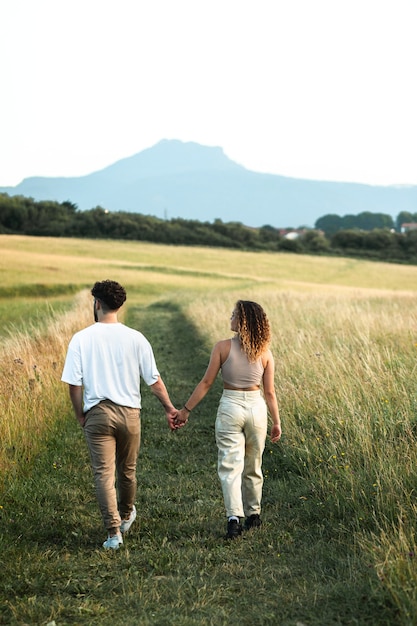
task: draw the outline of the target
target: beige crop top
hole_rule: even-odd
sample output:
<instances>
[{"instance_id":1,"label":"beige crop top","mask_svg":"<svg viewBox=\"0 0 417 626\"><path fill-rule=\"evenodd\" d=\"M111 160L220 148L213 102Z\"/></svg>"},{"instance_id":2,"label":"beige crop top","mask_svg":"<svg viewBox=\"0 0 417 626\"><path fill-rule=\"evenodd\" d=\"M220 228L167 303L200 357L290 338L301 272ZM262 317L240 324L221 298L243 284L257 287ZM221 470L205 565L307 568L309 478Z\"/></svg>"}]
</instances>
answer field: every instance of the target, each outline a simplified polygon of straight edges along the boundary
<instances>
[{"instance_id":1,"label":"beige crop top","mask_svg":"<svg viewBox=\"0 0 417 626\"><path fill-rule=\"evenodd\" d=\"M255 386L259 386L262 380L264 369L261 357L255 363L250 363L246 355L240 346L240 342L238 337L231 338L231 345L229 354L226 360L221 367L221 372L223 380L226 384L239 389L249 388Z\"/></svg>"}]
</instances>

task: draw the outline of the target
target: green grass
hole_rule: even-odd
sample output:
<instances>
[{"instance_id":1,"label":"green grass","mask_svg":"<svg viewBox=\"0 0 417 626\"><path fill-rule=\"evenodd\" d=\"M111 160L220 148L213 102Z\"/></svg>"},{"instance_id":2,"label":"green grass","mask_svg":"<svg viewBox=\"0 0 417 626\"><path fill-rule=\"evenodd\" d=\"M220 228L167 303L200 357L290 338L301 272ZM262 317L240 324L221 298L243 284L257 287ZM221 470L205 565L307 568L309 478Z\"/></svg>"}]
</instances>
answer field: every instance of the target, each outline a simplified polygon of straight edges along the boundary
<instances>
[{"instance_id":1,"label":"green grass","mask_svg":"<svg viewBox=\"0 0 417 626\"><path fill-rule=\"evenodd\" d=\"M55 317L69 311L73 305L73 297L67 296L59 297L49 294L41 298L37 295L33 297L23 297L10 295L6 298L0 297L0 317L1 321L0 332L0 337L6 338L28 330L31 326L37 328L44 328L47 324L51 317ZM37 286L35 291L39 292Z\"/></svg>"}]
</instances>

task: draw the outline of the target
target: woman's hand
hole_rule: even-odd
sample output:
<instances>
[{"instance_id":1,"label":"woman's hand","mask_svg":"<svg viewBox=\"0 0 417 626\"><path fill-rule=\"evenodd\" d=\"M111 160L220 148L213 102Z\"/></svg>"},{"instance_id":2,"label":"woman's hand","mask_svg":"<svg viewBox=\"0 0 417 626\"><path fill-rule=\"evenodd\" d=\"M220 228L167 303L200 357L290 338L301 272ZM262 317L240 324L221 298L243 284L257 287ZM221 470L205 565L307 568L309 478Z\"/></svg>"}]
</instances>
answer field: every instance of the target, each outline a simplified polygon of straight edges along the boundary
<instances>
[{"instance_id":1,"label":"woman's hand","mask_svg":"<svg viewBox=\"0 0 417 626\"><path fill-rule=\"evenodd\" d=\"M282 432L281 430L281 426L278 422L278 424L274 423L271 428L271 433L270 438L273 443L277 442L281 437Z\"/></svg>"}]
</instances>

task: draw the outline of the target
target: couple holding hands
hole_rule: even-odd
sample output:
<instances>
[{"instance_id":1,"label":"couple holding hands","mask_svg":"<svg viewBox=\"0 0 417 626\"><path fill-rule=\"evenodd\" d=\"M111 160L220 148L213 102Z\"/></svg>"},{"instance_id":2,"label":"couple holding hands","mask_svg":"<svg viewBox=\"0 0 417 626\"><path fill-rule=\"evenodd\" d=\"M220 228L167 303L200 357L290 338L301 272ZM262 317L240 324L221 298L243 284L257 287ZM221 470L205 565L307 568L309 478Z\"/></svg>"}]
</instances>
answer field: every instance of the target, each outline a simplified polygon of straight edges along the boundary
<instances>
[{"instance_id":1,"label":"couple holding hands","mask_svg":"<svg viewBox=\"0 0 417 626\"><path fill-rule=\"evenodd\" d=\"M280 418L274 383L274 361L270 348L271 333L268 319L261 305L251 301L237 300L232 313L230 327L235 334L233 338L217 342L213 348L207 369L181 410L175 409L157 368L151 344L141 333L119 322L117 313L127 298L125 289L116 281L107 280L95 283L91 291L93 298L94 324L76 333L69 343L61 380L68 384L70 397L75 415L84 431L90 455L99 507L108 536L102 547L117 550L123 543L123 536L130 528L136 517L135 499L137 486L136 465L140 444L141 377L164 407L169 427L174 430L185 426L191 412L206 396L220 371L223 381L223 392L220 399L215 425L215 433L218 450L218 473L222 489L227 519L227 539L236 539L244 529L259 527L263 484L262 459L267 433L268 409L272 420L271 441L276 443L281 437ZM243 527L240 518L245 518Z\"/></svg>"}]
</instances>

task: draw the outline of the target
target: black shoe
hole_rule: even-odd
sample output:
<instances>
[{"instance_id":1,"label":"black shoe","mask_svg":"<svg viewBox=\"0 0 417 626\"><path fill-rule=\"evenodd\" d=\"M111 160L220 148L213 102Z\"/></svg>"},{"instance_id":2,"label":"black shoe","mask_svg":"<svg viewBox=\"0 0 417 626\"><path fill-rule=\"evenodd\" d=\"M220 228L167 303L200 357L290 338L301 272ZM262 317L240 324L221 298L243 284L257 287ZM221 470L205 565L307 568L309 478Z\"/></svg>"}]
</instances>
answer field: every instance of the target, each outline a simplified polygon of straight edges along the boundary
<instances>
[{"instance_id":1,"label":"black shoe","mask_svg":"<svg viewBox=\"0 0 417 626\"><path fill-rule=\"evenodd\" d=\"M241 525L239 521L232 519L234 520L229 520L227 524L227 532L226 539L234 539L238 538L241 534L242 533L242 529Z\"/></svg>"},{"instance_id":2,"label":"black shoe","mask_svg":"<svg viewBox=\"0 0 417 626\"><path fill-rule=\"evenodd\" d=\"M246 518L244 526L245 530L248 530L252 528L259 528L262 524L261 518L260 518L259 514L254 514Z\"/></svg>"}]
</instances>

